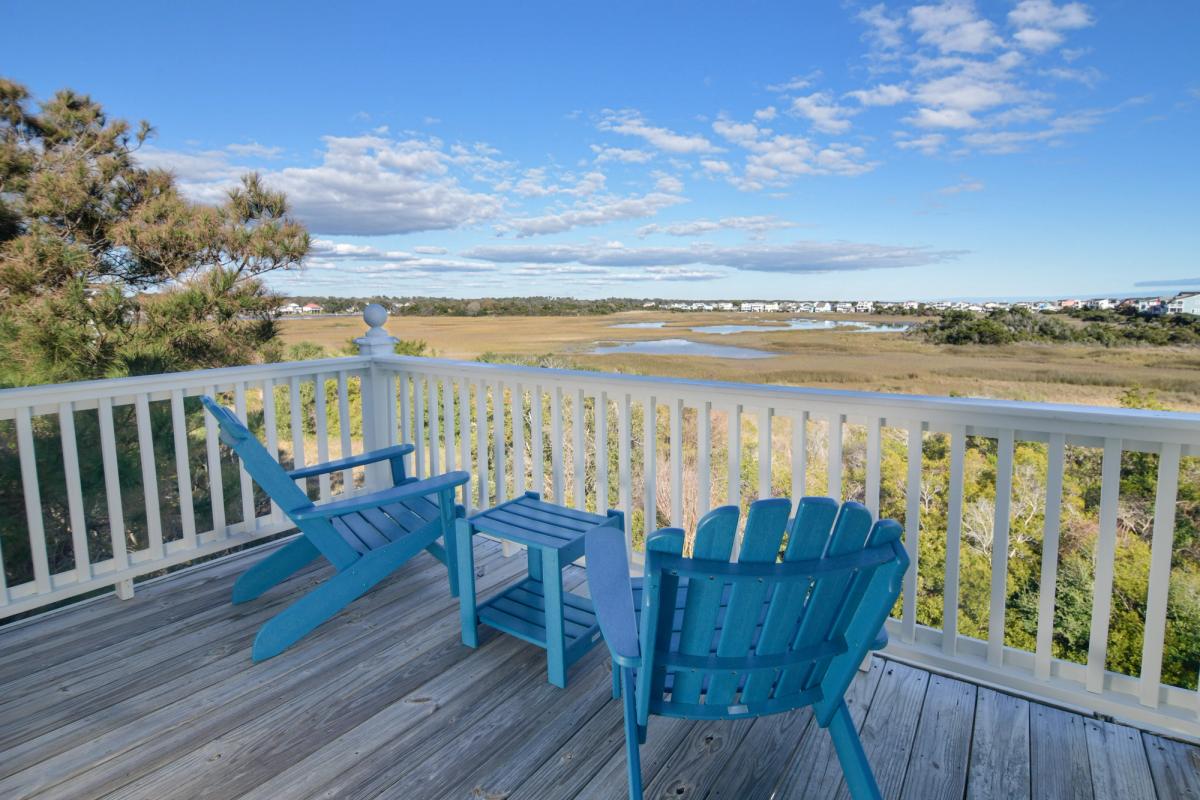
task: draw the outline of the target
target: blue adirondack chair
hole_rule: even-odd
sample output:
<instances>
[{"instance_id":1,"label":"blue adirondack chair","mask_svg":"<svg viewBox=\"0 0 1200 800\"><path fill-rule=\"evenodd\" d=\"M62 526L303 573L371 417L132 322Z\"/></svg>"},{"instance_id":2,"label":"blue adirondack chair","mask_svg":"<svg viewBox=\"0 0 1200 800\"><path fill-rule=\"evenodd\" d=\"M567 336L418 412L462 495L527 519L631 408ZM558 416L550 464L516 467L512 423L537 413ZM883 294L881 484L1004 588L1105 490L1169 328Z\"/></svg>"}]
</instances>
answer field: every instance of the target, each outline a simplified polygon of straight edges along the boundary
<instances>
[{"instance_id":1,"label":"blue adirondack chair","mask_svg":"<svg viewBox=\"0 0 1200 800\"><path fill-rule=\"evenodd\" d=\"M218 422L221 440L238 455L244 468L281 510L293 521L302 534L247 570L234 584L232 600L235 605L253 600L319 556L324 556L338 572L264 624L256 636L251 655L256 662L279 654L362 595L421 550L427 550L448 566L451 595L457 597L457 583L454 523L464 510L454 502L455 489L469 482L469 473L457 471L422 480L407 478L403 458L414 446L403 444L286 472L235 415L206 395L201 401ZM389 461L393 488L315 506L295 482L300 479L379 462Z\"/></svg>"},{"instance_id":2,"label":"blue adirondack chair","mask_svg":"<svg viewBox=\"0 0 1200 800\"><path fill-rule=\"evenodd\" d=\"M647 537L645 579L631 579L622 531L602 526L588 532L585 547L590 594L621 685L613 692L623 698L630 798L642 799L639 743L644 743L650 714L707 720L755 717L812 705L818 723L829 730L852 797L856 800L881 797L844 699L846 689L869 650L886 645L882 627L899 594L908 559L900 543L900 525L890 520L875 522L864 505L807 496L789 524L790 499L762 499L751 505L737 562L729 562L740 511L731 505L713 510L699 522L692 557L683 558L684 530L664 528ZM785 531L788 536L782 562L777 560Z\"/></svg>"}]
</instances>

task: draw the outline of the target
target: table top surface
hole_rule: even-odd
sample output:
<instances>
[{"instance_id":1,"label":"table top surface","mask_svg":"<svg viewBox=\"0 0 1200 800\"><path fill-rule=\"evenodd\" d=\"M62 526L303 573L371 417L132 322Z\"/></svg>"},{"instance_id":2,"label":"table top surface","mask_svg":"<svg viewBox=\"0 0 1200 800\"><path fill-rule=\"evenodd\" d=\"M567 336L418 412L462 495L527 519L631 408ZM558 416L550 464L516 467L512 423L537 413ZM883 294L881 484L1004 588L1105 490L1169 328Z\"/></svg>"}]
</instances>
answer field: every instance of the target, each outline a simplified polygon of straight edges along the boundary
<instances>
[{"instance_id":1,"label":"table top surface","mask_svg":"<svg viewBox=\"0 0 1200 800\"><path fill-rule=\"evenodd\" d=\"M536 548L562 550L578 545L589 530L601 524L614 524L612 516L589 513L542 501L536 493L530 492L472 516L467 519L475 530L487 533L498 538Z\"/></svg>"}]
</instances>

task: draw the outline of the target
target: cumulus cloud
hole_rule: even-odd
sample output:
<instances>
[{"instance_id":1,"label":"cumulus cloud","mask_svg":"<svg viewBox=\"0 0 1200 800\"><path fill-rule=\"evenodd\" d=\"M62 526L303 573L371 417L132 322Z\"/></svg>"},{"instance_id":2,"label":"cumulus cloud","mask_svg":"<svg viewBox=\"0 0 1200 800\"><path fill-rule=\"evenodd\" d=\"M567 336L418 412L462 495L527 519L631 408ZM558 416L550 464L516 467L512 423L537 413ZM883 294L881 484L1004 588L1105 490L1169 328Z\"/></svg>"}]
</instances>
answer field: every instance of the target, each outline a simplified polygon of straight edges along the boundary
<instances>
[{"instance_id":1,"label":"cumulus cloud","mask_svg":"<svg viewBox=\"0 0 1200 800\"><path fill-rule=\"evenodd\" d=\"M262 171L265 183L286 193L295 214L317 233L339 235L382 235L454 228L494 218L501 212L505 201L495 194L471 190L464 185L460 173L489 168L490 155L476 147L447 148L437 139L394 139L379 135L324 137L320 163L314 166L292 166ZM141 163L173 170L186 197L202 202L218 202L247 168L233 163L225 150L188 153L147 148L137 154Z\"/></svg>"},{"instance_id":2,"label":"cumulus cloud","mask_svg":"<svg viewBox=\"0 0 1200 800\"><path fill-rule=\"evenodd\" d=\"M1087 7L1078 1L1057 5L1050 0L1021 0L1008 15L1008 22L1017 28L1012 37L1022 46L1036 52L1044 52L1060 45L1065 39L1062 31L1083 28L1095 24Z\"/></svg>"},{"instance_id":3,"label":"cumulus cloud","mask_svg":"<svg viewBox=\"0 0 1200 800\"><path fill-rule=\"evenodd\" d=\"M513 185L512 190L519 196L527 198L534 197L544 197L559 194L582 197L594 194L604 189L607 177L599 171L591 171L581 176L567 175L562 177L562 183L547 183L548 170L543 167L526 169L521 178Z\"/></svg>"},{"instance_id":4,"label":"cumulus cloud","mask_svg":"<svg viewBox=\"0 0 1200 800\"><path fill-rule=\"evenodd\" d=\"M452 272L489 272L494 270L494 266L490 264L453 258L440 258L432 257L446 254L445 248L435 247L416 247L411 251L382 249L371 245L342 242L321 238L314 238L305 266L310 269L333 270L345 275L362 275Z\"/></svg>"},{"instance_id":5,"label":"cumulus cloud","mask_svg":"<svg viewBox=\"0 0 1200 800\"><path fill-rule=\"evenodd\" d=\"M909 24L922 44L931 45L944 53L984 53L1002 44L991 21L979 16L973 3L968 0L947 0L937 5L920 5L909 9Z\"/></svg>"},{"instance_id":6,"label":"cumulus cloud","mask_svg":"<svg viewBox=\"0 0 1200 800\"><path fill-rule=\"evenodd\" d=\"M591 145L590 149L595 153L595 162L600 163L612 161L626 163L645 163L654 158L654 154L648 151L610 146Z\"/></svg>"},{"instance_id":7,"label":"cumulus cloud","mask_svg":"<svg viewBox=\"0 0 1200 800\"><path fill-rule=\"evenodd\" d=\"M862 106L892 106L905 101L910 97L909 91L903 86L892 84L880 84L870 88L848 92L846 96L850 97L858 101Z\"/></svg>"},{"instance_id":8,"label":"cumulus cloud","mask_svg":"<svg viewBox=\"0 0 1200 800\"><path fill-rule=\"evenodd\" d=\"M567 264L619 268L679 267L697 266L772 273L795 274L852 271L923 266L948 262L961 255L962 251L937 250L925 247L897 246L847 242L796 241L784 244L754 244L737 247L723 247L699 242L688 247L629 247L598 244L515 244L478 246L463 252L461 256L499 264Z\"/></svg>"},{"instance_id":9,"label":"cumulus cloud","mask_svg":"<svg viewBox=\"0 0 1200 800\"><path fill-rule=\"evenodd\" d=\"M519 237L524 237L562 232L579 227L600 225L618 221L643 218L653 216L663 209L687 201L679 195L657 191L638 196L594 198L566 209L533 216L515 217L507 220L498 226L502 231L513 231Z\"/></svg>"},{"instance_id":10,"label":"cumulus cloud","mask_svg":"<svg viewBox=\"0 0 1200 800\"><path fill-rule=\"evenodd\" d=\"M741 123L723 117L713 123L713 129L718 135L748 151L742 175L730 174L728 178L732 184L744 190L756 190L769 186L785 185L798 177L806 175L857 175L872 170L878 164L868 160L865 149L859 146L842 143L822 145L807 137L774 133L750 123Z\"/></svg>"},{"instance_id":11,"label":"cumulus cloud","mask_svg":"<svg viewBox=\"0 0 1200 800\"><path fill-rule=\"evenodd\" d=\"M263 145L257 142L249 142L251 143L231 144L226 147L226 150L236 155L272 159L279 158L283 151L283 147Z\"/></svg>"},{"instance_id":12,"label":"cumulus cloud","mask_svg":"<svg viewBox=\"0 0 1200 800\"><path fill-rule=\"evenodd\" d=\"M791 112L808 120L814 129L825 133L838 134L848 131L852 124L847 118L855 113L855 109L839 106L829 93L819 92L804 96L792 98Z\"/></svg>"},{"instance_id":13,"label":"cumulus cloud","mask_svg":"<svg viewBox=\"0 0 1200 800\"><path fill-rule=\"evenodd\" d=\"M640 238L655 234L664 234L677 237L694 236L721 230L740 230L748 232L753 236L760 237L769 231L799 227L797 223L769 215L757 216L733 216L716 219L701 219L665 224L650 224L638 228L637 233Z\"/></svg>"},{"instance_id":14,"label":"cumulus cloud","mask_svg":"<svg viewBox=\"0 0 1200 800\"><path fill-rule=\"evenodd\" d=\"M916 150L927 155L932 155L940 151L947 141L946 134L934 133L913 137L905 132L898 132L896 146L901 149L910 150Z\"/></svg>"},{"instance_id":15,"label":"cumulus cloud","mask_svg":"<svg viewBox=\"0 0 1200 800\"><path fill-rule=\"evenodd\" d=\"M639 112L631 110L605 110L598 125L600 130L642 138L649 144L661 151L677 154L719 153L719 148L703 136L694 134L681 134L666 128L653 126L646 122Z\"/></svg>"},{"instance_id":16,"label":"cumulus cloud","mask_svg":"<svg viewBox=\"0 0 1200 800\"><path fill-rule=\"evenodd\" d=\"M760 121L769 121L774 119L777 115L777 110L775 106L771 105L764 108L756 110L754 113L755 120Z\"/></svg>"},{"instance_id":17,"label":"cumulus cloud","mask_svg":"<svg viewBox=\"0 0 1200 800\"><path fill-rule=\"evenodd\" d=\"M715 159L702 159L699 164L706 172L717 175L729 175L732 171L732 166L726 161Z\"/></svg>"}]
</instances>

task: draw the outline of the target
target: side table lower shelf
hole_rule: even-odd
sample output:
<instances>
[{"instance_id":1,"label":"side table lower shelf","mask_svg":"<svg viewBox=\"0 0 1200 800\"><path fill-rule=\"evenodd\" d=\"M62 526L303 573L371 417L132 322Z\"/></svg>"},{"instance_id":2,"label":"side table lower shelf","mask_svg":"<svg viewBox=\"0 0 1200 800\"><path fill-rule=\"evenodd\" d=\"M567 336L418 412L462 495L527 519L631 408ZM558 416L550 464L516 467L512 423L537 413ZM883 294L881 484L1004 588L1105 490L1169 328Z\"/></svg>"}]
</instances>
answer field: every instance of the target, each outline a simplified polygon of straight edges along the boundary
<instances>
[{"instance_id":1,"label":"side table lower shelf","mask_svg":"<svg viewBox=\"0 0 1200 800\"><path fill-rule=\"evenodd\" d=\"M547 648L544 584L533 578L527 578L479 605L476 613L480 622L543 648ZM602 637L590 598L564 590L563 595L563 628L565 644L565 662L568 667L585 654Z\"/></svg>"}]
</instances>

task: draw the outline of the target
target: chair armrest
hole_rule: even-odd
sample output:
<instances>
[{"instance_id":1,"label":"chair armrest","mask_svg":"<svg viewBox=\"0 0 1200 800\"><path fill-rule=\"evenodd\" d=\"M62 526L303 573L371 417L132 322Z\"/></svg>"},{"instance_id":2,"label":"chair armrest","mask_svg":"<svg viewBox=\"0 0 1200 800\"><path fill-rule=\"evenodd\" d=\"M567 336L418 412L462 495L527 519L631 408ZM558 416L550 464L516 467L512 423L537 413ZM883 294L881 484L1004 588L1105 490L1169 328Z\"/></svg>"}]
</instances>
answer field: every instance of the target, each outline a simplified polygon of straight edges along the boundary
<instances>
[{"instance_id":1,"label":"chair armrest","mask_svg":"<svg viewBox=\"0 0 1200 800\"><path fill-rule=\"evenodd\" d=\"M427 479L410 481L388 489L340 501L314 506L290 514L296 522L312 519L327 519L376 508L382 505L416 497L424 496L452 490L469 482L470 476L466 471L455 471Z\"/></svg>"},{"instance_id":2,"label":"chair armrest","mask_svg":"<svg viewBox=\"0 0 1200 800\"><path fill-rule=\"evenodd\" d=\"M295 469L288 472L289 478L298 479L321 475L337 471L401 457L414 451L415 447L411 444L400 444L375 450L333 461L324 462Z\"/></svg>"},{"instance_id":3,"label":"chair armrest","mask_svg":"<svg viewBox=\"0 0 1200 800\"><path fill-rule=\"evenodd\" d=\"M615 663L625 667L637 667L640 662L640 651L627 552L622 529L605 524L591 529L585 536L586 571L590 594L602 633Z\"/></svg>"}]
</instances>

